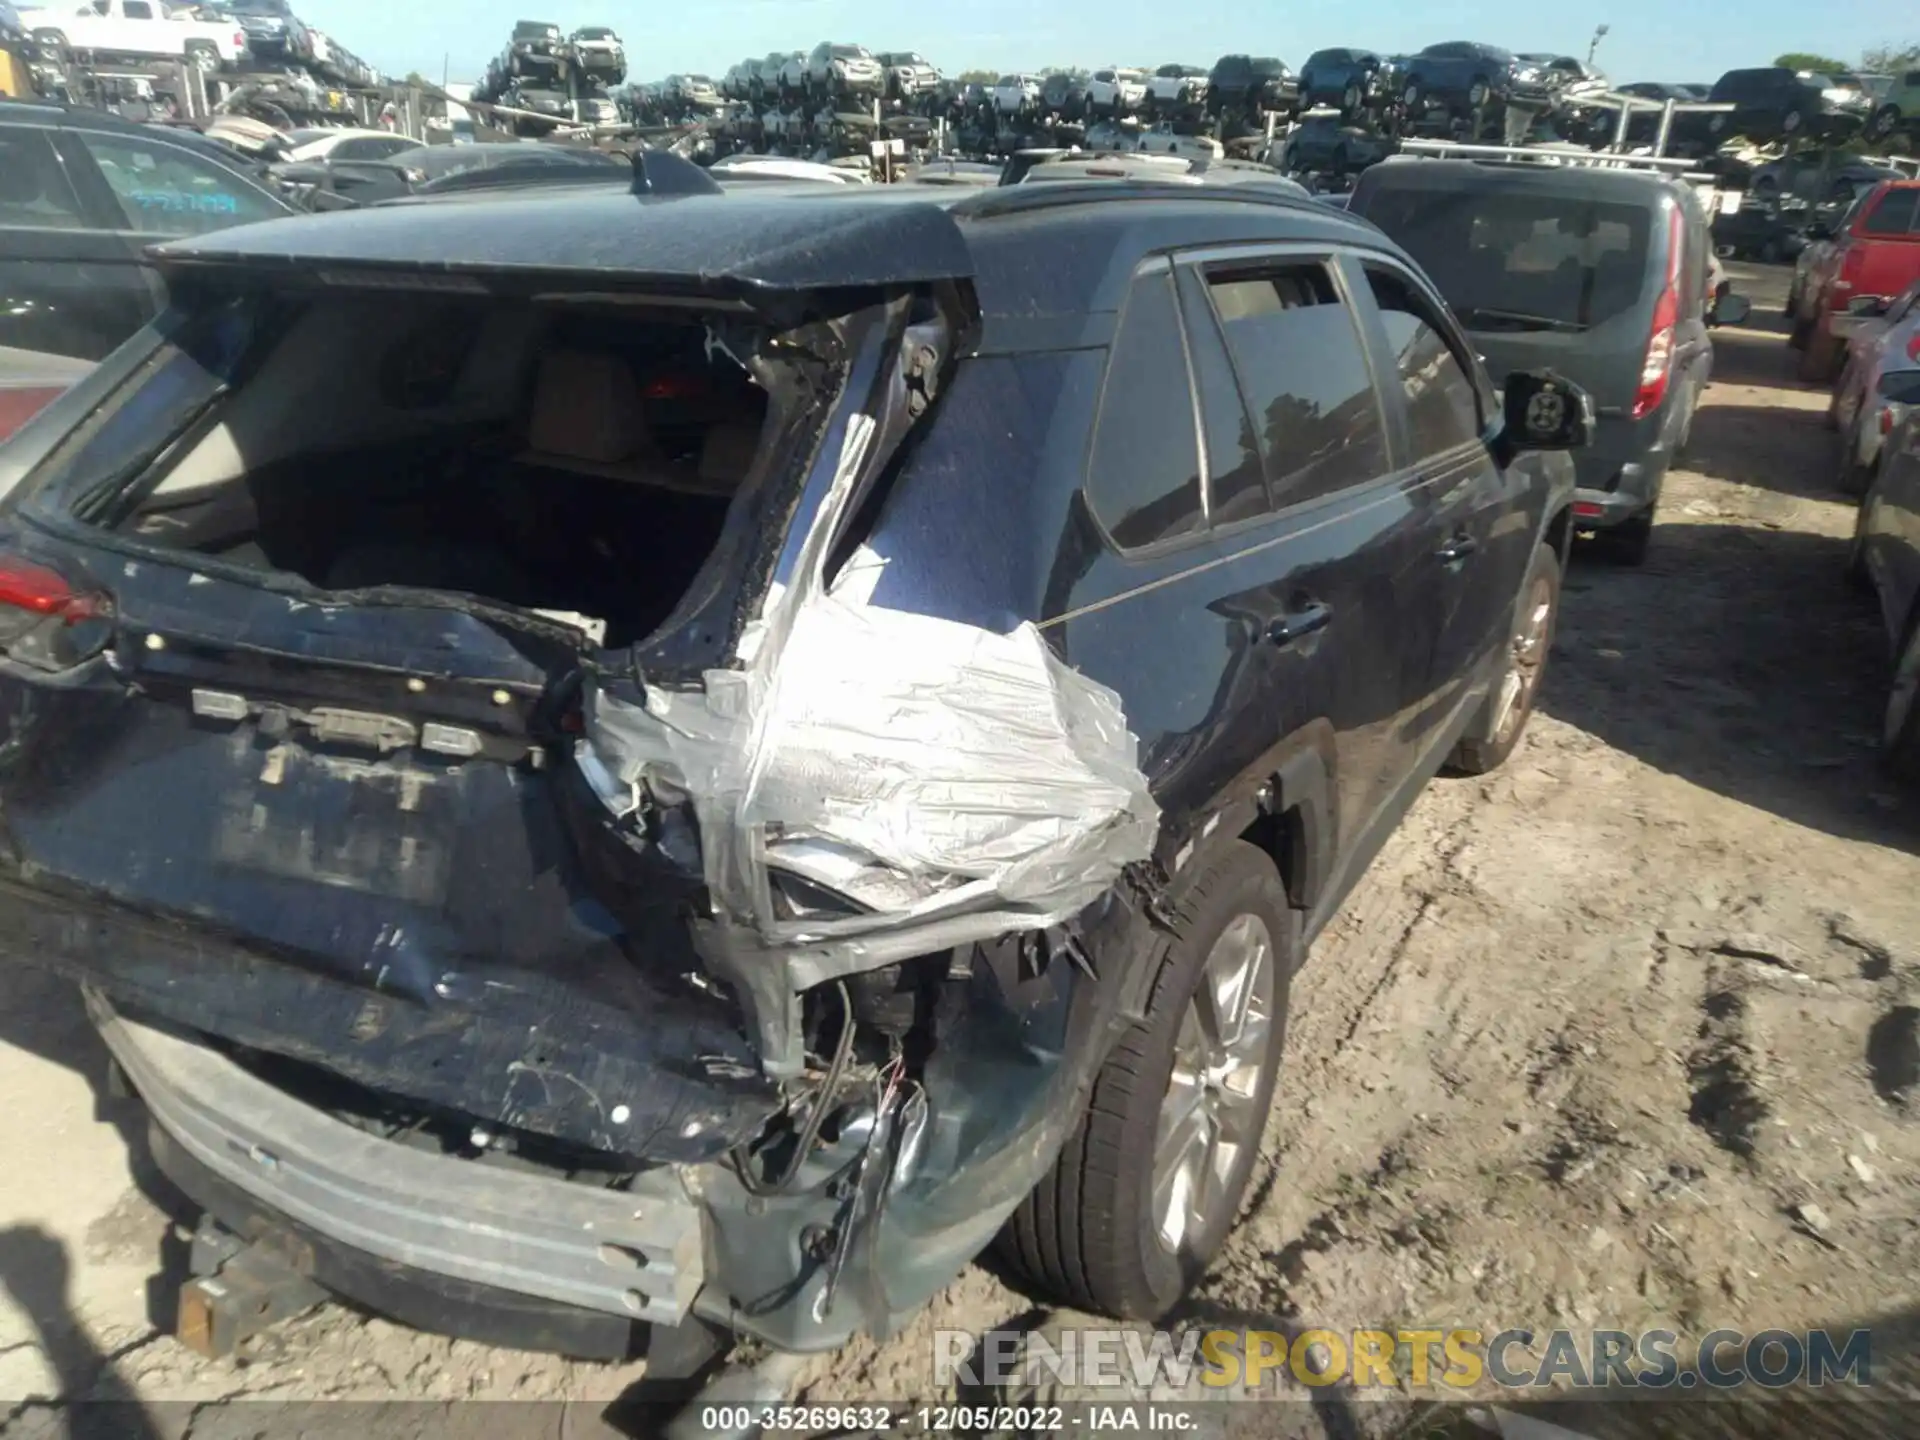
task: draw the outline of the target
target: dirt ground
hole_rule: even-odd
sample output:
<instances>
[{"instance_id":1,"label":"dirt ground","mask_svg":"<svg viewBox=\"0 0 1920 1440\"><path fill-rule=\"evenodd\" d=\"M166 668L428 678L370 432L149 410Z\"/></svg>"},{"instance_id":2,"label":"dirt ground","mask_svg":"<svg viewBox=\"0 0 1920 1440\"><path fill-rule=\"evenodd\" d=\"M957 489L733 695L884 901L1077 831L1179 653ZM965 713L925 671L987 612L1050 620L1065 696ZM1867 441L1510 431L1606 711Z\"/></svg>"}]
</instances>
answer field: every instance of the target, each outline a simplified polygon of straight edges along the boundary
<instances>
[{"instance_id":1,"label":"dirt ground","mask_svg":"<svg viewBox=\"0 0 1920 1440\"><path fill-rule=\"evenodd\" d=\"M1253 1197L1229 1247L1177 1318L1185 1322L1334 1328L1445 1325L1706 1329L1878 1325L1910 1338L1920 1296L1920 1126L1908 1106L1920 1072L1920 800L1882 778L1874 758L1887 664L1876 616L1840 580L1854 509L1835 489L1824 393L1794 382L1778 316L1784 271L1738 267L1735 282L1757 302L1751 326L1718 334L1718 374L1695 426L1690 468L1669 478L1649 563L1632 570L1577 551L1541 704L1523 748L1492 778L1433 784L1296 979L1286 1062ZM94 1093L103 1062L71 995L51 982L12 980L0 1016L0 1157L0 1397L1 1431L58 1433L64 1400L92 1395L187 1402L161 1430L211 1436L237 1396L567 1399L571 1434L601 1433L603 1406L640 1373L437 1340L333 1306L270 1333L242 1361L200 1362L154 1326L180 1276L184 1236L154 1202L133 1116ZM975 1268L903 1335L812 1364L802 1393L816 1400L931 1399L930 1329L1076 1325ZM1328 1417L1328 1434L1393 1429L1384 1418Z\"/></svg>"}]
</instances>

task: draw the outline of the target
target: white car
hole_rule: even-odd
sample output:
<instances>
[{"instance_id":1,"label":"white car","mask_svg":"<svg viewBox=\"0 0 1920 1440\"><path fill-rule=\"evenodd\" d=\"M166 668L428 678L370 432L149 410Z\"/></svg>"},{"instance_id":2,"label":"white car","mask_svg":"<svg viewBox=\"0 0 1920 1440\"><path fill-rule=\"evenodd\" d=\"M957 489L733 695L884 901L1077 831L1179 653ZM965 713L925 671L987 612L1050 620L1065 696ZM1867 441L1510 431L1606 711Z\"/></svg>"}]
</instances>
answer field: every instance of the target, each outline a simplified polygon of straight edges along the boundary
<instances>
[{"instance_id":1,"label":"white car","mask_svg":"<svg viewBox=\"0 0 1920 1440\"><path fill-rule=\"evenodd\" d=\"M1147 91L1147 77L1143 70L1129 68L1109 67L1094 71L1087 88L1089 108L1097 114L1120 115L1132 113L1143 104Z\"/></svg>"},{"instance_id":2,"label":"white car","mask_svg":"<svg viewBox=\"0 0 1920 1440\"><path fill-rule=\"evenodd\" d=\"M169 58L183 59L209 75L238 62L248 53L247 35L232 21L211 22L170 15L162 0L95 0L89 4L64 4L41 8L21 8L18 13L22 26L36 38L63 48L92 52L96 57Z\"/></svg>"},{"instance_id":3,"label":"white car","mask_svg":"<svg viewBox=\"0 0 1920 1440\"><path fill-rule=\"evenodd\" d=\"M403 150L417 147L418 142L405 135L380 130L360 129L342 127L296 144L288 153L287 159L297 162L327 160L374 160L387 159Z\"/></svg>"},{"instance_id":4,"label":"white car","mask_svg":"<svg viewBox=\"0 0 1920 1440\"><path fill-rule=\"evenodd\" d=\"M1201 67L1182 64L1167 64L1159 67L1146 82L1145 107L1153 112L1171 114L1188 109L1199 109L1205 100L1209 71Z\"/></svg>"},{"instance_id":5,"label":"white car","mask_svg":"<svg viewBox=\"0 0 1920 1440\"><path fill-rule=\"evenodd\" d=\"M833 93L877 95L884 89L885 73L879 61L864 46L823 41L815 47L807 62L807 88L817 93Z\"/></svg>"},{"instance_id":6,"label":"white car","mask_svg":"<svg viewBox=\"0 0 1920 1440\"><path fill-rule=\"evenodd\" d=\"M1863 493L1875 469L1883 441L1900 420L1906 408L1920 401L1920 282L1913 283L1880 314L1865 319L1849 334L1847 355L1835 389L1829 417L1841 434L1840 486L1849 493Z\"/></svg>"},{"instance_id":7,"label":"white car","mask_svg":"<svg viewBox=\"0 0 1920 1440\"><path fill-rule=\"evenodd\" d=\"M992 101L996 112L1005 115L1013 115L1037 105L1041 95L1043 82L1039 76L1027 73L1002 74L995 82L991 90Z\"/></svg>"},{"instance_id":8,"label":"white car","mask_svg":"<svg viewBox=\"0 0 1920 1440\"><path fill-rule=\"evenodd\" d=\"M569 38L580 67L606 84L617 84L624 79L627 68L623 42L615 31L605 26L589 26L575 30Z\"/></svg>"}]
</instances>

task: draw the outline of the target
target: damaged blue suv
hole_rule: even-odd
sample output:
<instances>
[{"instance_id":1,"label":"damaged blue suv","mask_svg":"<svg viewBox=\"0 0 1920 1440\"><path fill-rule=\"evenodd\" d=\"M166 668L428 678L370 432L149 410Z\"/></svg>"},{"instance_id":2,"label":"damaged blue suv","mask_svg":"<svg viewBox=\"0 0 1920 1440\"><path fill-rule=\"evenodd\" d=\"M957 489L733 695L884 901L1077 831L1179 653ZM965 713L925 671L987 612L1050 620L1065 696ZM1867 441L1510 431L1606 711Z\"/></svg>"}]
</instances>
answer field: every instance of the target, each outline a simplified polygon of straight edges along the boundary
<instances>
[{"instance_id":1,"label":"damaged blue suv","mask_svg":"<svg viewBox=\"0 0 1920 1440\"><path fill-rule=\"evenodd\" d=\"M123 1075L149 1109L158 1164L218 1222L202 1268L261 1256L405 1321L593 1357L708 1330L804 1352L894 1328L992 1242L1032 1283L1078 1306L1134 1317L1163 1314L1219 1247L1257 1160L1297 965L1429 776L1496 766L1519 742L1548 652L1571 522L1572 448L1592 431L1591 402L1554 375L1509 375L1501 408L1463 333L1408 256L1368 224L1276 190L1091 180L992 189L719 186L669 159L645 157L631 185L386 206L220 232L158 251L173 306L0 450L0 953L75 976Z\"/></svg>"}]
</instances>

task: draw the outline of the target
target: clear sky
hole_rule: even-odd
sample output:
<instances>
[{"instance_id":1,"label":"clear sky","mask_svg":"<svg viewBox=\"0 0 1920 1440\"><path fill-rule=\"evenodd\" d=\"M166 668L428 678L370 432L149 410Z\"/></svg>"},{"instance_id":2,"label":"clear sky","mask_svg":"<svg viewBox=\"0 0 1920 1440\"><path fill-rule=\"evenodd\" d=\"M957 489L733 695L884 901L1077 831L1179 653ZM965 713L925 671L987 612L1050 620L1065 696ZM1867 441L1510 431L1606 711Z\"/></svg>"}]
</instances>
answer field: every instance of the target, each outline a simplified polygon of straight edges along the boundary
<instances>
[{"instance_id":1,"label":"clear sky","mask_svg":"<svg viewBox=\"0 0 1920 1440\"><path fill-rule=\"evenodd\" d=\"M540 19L563 26L610 24L624 37L636 81L680 71L721 73L744 56L811 47L822 39L919 50L944 71L1035 68L1053 64L1207 64L1226 51L1275 52L1296 66L1317 48L1346 45L1396 53L1450 38L1479 40L1517 50L1583 54L1597 23L1611 26L1595 60L1614 80L1711 81L1728 68L1766 63L1785 51L1811 51L1853 62L1869 44L1920 42L1920 9L1909 0L1612 0L1590 5L1555 3L1492 4L1465 0L1395 0L1307 7L1256 0L785 0L694 0L690 3L641 5L601 0L295 0L298 14L380 69L399 75L414 69L437 81L445 60L451 80L473 79L502 47L516 19Z\"/></svg>"}]
</instances>

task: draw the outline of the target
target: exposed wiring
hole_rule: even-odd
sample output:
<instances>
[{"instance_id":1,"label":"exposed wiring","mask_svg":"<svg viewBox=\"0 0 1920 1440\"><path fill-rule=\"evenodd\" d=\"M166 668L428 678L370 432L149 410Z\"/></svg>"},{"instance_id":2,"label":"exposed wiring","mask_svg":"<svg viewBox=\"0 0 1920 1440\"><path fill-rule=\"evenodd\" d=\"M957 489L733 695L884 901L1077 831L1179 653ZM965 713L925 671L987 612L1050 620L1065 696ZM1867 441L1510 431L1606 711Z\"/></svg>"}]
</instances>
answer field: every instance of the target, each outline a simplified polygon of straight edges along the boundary
<instances>
[{"instance_id":1,"label":"exposed wiring","mask_svg":"<svg viewBox=\"0 0 1920 1440\"><path fill-rule=\"evenodd\" d=\"M838 1088L852 1054L854 1031L854 1017L851 997L843 980L835 984L841 1005L842 1023L835 1051L815 1102L799 1135L795 1149L781 1175L769 1185L755 1179L743 1152L735 1151L736 1170L744 1188L752 1195L765 1197L784 1193L797 1177L802 1164L816 1142L832 1099Z\"/></svg>"}]
</instances>

